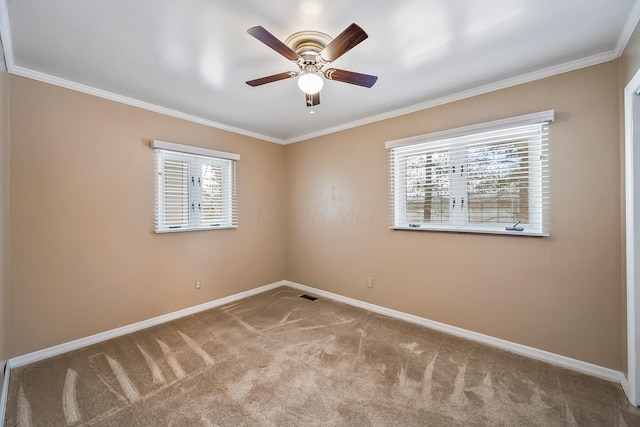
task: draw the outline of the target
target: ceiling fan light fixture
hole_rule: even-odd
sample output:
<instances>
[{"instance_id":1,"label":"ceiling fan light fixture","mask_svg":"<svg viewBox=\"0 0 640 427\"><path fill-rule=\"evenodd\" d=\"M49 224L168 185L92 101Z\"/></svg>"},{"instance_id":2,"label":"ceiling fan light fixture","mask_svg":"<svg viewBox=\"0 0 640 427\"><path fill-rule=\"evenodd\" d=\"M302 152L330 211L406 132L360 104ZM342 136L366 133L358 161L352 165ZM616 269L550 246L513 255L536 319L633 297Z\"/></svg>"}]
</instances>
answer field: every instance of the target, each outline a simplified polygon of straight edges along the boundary
<instances>
[{"instance_id":1,"label":"ceiling fan light fixture","mask_svg":"<svg viewBox=\"0 0 640 427\"><path fill-rule=\"evenodd\" d=\"M303 72L298 79L298 85L301 91L309 95L312 95L317 93L322 89L323 85L323 78L315 72Z\"/></svg>"},{"instance_id":2,"label":"ceiling fan light fixture","mask_svg":"<svg viewBox=\"0 0 640 427\"><path fill-rule=\"evenodd\" d=\"M291 78L298 78L298 86L305 95L306 106L311 108L310 114L313 114L313 106L321 104L319 92L323 88L324 80L333 80L369 88L376 82L378 77L334 68L324 70L325 66L334 61L350 50L368 37L367 33L354 22L336 37L332 38L326 34L315 31L300 31L293 34L286 39L284 43L260 25L247 29L248 34L252 36L298 66L299 72L285 72L247 81L248 85L254 87Z\"/></svg>"}]
</instances>

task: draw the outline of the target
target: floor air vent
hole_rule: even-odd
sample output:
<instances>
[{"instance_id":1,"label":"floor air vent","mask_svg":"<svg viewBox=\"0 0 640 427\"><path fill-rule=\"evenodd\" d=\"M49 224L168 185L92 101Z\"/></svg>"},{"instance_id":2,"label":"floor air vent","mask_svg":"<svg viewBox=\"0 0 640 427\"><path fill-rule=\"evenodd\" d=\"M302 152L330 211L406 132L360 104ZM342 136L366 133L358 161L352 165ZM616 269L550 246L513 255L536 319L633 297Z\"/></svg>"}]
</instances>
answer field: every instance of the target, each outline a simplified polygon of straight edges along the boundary
<instances>
[{"instance_id":1,"label":"floor air vent","mask_svg":"<svg viewBox=\"0 0 640 427\"><path fill-rule=\"evenodd\" d=\"M317 297L312 296L305 294L303 294L299 297L312 301L314 301L318 299Z\"/></svg>"}]
</instances>

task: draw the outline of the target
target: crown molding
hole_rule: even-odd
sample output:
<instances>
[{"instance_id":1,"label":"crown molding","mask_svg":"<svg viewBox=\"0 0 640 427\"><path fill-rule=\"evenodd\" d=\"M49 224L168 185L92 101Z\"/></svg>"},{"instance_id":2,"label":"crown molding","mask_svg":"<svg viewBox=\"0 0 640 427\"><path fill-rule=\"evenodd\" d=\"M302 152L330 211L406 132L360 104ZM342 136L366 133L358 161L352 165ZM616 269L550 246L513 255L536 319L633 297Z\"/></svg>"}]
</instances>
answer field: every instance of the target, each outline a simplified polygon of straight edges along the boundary
<instances>
[{"instance_id":1,"label":"crown molding","mask_svg":"<svg viewBox=\"0 0 640 427\"><path fill-rule=\"evenodd\" d=\"M319 131L284 140L246 130L181 112L85 85L39 72L26 68L13 65L8 69L10 73L99 97L148 110L238 134L278 144L286 145L334 133L423 110L522 84L614 60L618 58L614 50L604 53L550 67L493 83L430 100L377 115L372 116ZM7 65L13 64L12 54L7 49Z\"/></svg>"},{"instance_id":2,"label":"crown molding","mask_svg":"<svg viewBox=\"0 0 640 427\"><path fill-rule=\"evenodd\" d=\"M619 58L614 50L604 53L546 68L511 78L423 102L359 120L284 140L227 125L153 104L106 91L25 68L13 65L9 69L10 73L99 97L197 123L238 134L278 144L286 145L334 133L427 109L484 94L564 73L611 61ZM7 65L13 64L13 59L7 59ZM6 50L7 58L12 57Z\"/></svg>"},{"instance_id":3,"label":"crown molding","mask_svg":"<svg viewBox=\"0 0 640 427\"><path fill-rule=\"evenodd\" d=\"M568 72L614 60L621 56L640 19L640 1L635 1L627 20L618 38L615 48L610 51L557 65L503 80L419 103L332 127L286 139L282 139L231 126L193 115L113 93L15 65L9 21L7 0L0 0L0 35L5 51L5 58L8 72L14 74L133 106L230 132L278 144L286 145L342 131L457 101Z\"/></svg>"},{"instance_id":4,"label":"crown molding","mask_svg":"<svg viewBox=\"0 0 640 427\"><path fill-rule=\"evenodd\" d=\"M20 76L62 87L106 99L166 115L230 132L262 140L279 144L283 144L282 140L250 131L199 117L136 99L124 96L93 87L57 77L29 69L17 66L13 66L9 70L10 73Z\"/></svg>"},{"instance_id":5,"label":"crown molding","mask_svg":"<svg viewBox=\"0 0 640 427\"><path fill-rule=\"evenodd\" d=\"M412 113L461 100L530 82L537 80L607 62L617 59L618 57L614 50L607 52L549 67L496 82L430 100L384 113L319 131L298 136L284 141L285 145L338 132L384 120Z\"/></svg>"},{"instance_id":6,"label":"crown molding","mask_svg":"<svg viewBox=\"0 0 640 427\"><path fill-rule=\"evenodd\" d=\"M200 117L135 99L64 79L15 65L12 40L10 28L7 0L0 0L0 37L3 45L7 70L9 73L73 90L106 99L185 120L199 124L265 141L281 144L285 143L280 139L224 124Z\"/></svg>"},{"instance_id":7,"label":"crown molding","mask_svg":"<svg viewBox=\"0 0 640 427\"><path fill-rule=\"evenodd\" d=\"M14 66L14 62L12 42L9 20L8 11L6 0L0 0L0 36L2 43L4 51L5 63L7 71L11 72L10 71Z\"/></svg>"},{"instance_id":8,"label":"crown molding","mask_svg":"<svg viewBox=\"0 0 640 427\"><path fill-rule=\"evenodd\" d=\"M636 0L633 5L631 10L616 43L614 50L617 57L621 57L623 53L640 20L640 1Z\"/></svg>"}]
</instances>

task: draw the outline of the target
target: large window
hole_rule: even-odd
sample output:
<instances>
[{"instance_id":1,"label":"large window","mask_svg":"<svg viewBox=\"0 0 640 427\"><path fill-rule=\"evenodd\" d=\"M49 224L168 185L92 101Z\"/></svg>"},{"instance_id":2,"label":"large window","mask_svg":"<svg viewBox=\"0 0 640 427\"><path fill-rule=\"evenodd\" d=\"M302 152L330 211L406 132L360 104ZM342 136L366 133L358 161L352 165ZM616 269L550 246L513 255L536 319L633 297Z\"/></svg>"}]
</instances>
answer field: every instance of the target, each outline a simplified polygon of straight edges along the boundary
<instances>
[{"instance_id":1,"label":"large window","mask_svg":"<svg viewBox=\"0 0 640 427\"><path fill-rule=\"evenodd\" d=\"M236 191L235 178L235 166L239 155L160 141L153 141L152 146L156 152L156 211L155 232L162 232L231 228L237 227Z\"/></svg>"},{"instance_id":2,"label":"large window","mask_svg":"<svg viewBox=\"0 0 640 427\"><path fill-rule=\"evenodd\" d=\"M385 143L390 155L391 215L393 229L458 231L548 236L549 186L548 161L548 123L553 121L554 111L539 113Z\"/></svg>"}]
</instances>

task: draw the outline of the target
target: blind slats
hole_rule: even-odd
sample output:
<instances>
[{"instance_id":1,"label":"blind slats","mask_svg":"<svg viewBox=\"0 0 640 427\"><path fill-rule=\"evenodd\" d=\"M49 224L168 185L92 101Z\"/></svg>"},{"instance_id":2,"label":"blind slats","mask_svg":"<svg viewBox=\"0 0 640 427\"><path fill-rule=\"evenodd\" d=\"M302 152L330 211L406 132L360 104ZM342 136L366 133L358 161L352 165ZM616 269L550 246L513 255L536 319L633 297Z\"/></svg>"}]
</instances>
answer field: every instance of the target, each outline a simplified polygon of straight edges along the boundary
<instances>
[{"instance_id":1,"label":"blind slats","mask_svg":"<svg viewBox=\"0 0 640 427\"><path fill-rule=\"evenodd\" d=\"M165 190L163 195L163 199L165 210L165 223L169 226L185 225L189 222L188 171L188 163L182 161L168 160L163 163L163 182Z\"/></svg>"},{"instance_id":2,"label":"blind slats","mask_svg":"<svg viewBox=\"0 0 640 427\"><path fill-rule=\"evenodd\" d=\"M155 230L158 232L238 227L236 182L236 161L231 154L225 158L211 157L156 148L157 174L158 172L157 186Z\"/></svg>"},{"instance_id":3,"label":"blind slats","mask_svg":"<svg viewBox=\"0 0 640 427\"><path fill-rule=\"evenodd\" d=\"M548 147L549 127L547 122L508 125L508 119L504 128L487 130L464 134L456 130L454 136L447 138L443 131L440 139L429 136L411 138L409 143L405 141L388 143L389 155L391 228L428 229L483 232L520 233L538 235L548 235L547 229L549 205L549 151ZM505 229L517 223L523 228L522 232Z\"/></svg>"}]
</instances>

